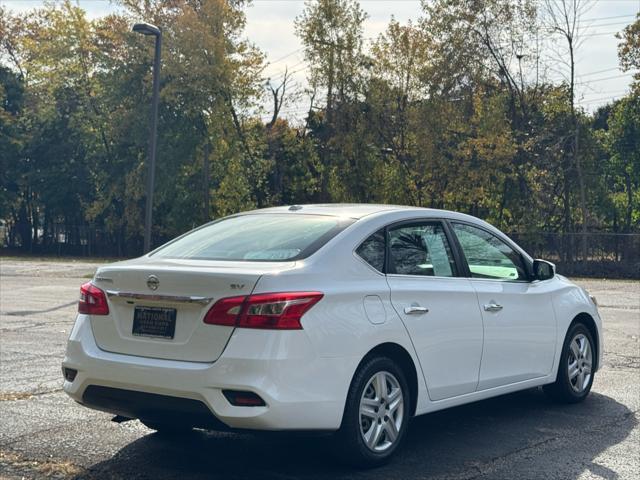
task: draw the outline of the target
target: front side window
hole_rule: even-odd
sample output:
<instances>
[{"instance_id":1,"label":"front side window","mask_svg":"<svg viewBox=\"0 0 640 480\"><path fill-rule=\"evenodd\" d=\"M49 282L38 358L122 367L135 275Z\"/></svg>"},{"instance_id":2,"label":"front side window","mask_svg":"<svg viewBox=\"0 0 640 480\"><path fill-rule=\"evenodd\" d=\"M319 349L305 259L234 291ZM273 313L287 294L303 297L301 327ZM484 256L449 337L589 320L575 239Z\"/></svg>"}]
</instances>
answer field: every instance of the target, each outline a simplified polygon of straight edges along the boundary
<instances>
[{"instance_id":1,"label":"front side window","mask_svg":"<svg viewBox=\"0 0 640 480\"><path fill-rule=\"evenodd\" d=\"M522 256L496 236L484 230L470 225L454 223L453 228L466 258L473 278L479 278L499 280L526 280L527 276Z\"/></svg>"},{"instance_id":2,"label":"front side window","mask_svg":"<svg viewBox=\"0 0 640 480\"><path fill-rule=\"evenodd\" d=\"M203 226L164 246L152 254L155 257L190 259L242 261L290 261L305 258L313 253L346 227L352 224L354 220L331 216L296 214L264 214L248 214L225 218L219 221Z\"/></svg>"},{"instance_id":3,"label":"front side window","mask_svg":"<svg viewBox=\"0 0 640 480\"><path fill-rule=\"evenodd\" d=\"M366 239L356 250L357 255L359 256L375 269L380 272L384 272L385 250L385 238L384 229L378 231Z\"/></svg>"},{"instance_id":4,"label":"front side window","mask_svg":"<svg viewBox=\"0 0 640 480\"><path fill-rule=\"evenodd\" d=\"M389 273L407 275L450 277L456 276L456 268L452 253L443 228L440 223L418 223L410 225L403 225L389 230Z\"/></svg>"}]
</instances>

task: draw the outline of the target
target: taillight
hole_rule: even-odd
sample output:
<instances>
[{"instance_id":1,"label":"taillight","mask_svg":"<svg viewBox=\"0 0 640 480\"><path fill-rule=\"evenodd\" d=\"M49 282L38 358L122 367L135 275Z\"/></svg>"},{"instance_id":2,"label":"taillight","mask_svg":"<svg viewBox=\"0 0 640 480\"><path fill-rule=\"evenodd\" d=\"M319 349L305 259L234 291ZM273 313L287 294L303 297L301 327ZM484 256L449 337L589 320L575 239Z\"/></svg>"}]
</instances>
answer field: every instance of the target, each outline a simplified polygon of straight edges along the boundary
<instances>
[{"instance_id":1,"label":"taillight","mask_svg":"<svg viewBox=\"0 0 640 480\"><path fill-rule=\"evenodd\" d=\"M246 297L244 296L239 296L237 297L231 297L220 299L213 305L204 318L204 322L208 324L212 324L230 326L235 326L239 314Z\"/></svg>"},{"instance_id":2,"label":"taillight","mask_svg":"<svg viewBox=\"0 0 640 480\"><path fill-rule=\"evenodd\" d=\"M324 296L319 292L287 292L285 293L269 293L244 296L223 298L216 302L208 312L204 319L205 323L218 325L233 326L244 328L273 329L287 330L296 329L302 329L301 319L304 314Z\"/></svg>"},{"instance_id":3,"label":"taillight","mask_svg":"<svg viewBox=\"0 0 640 480\"><path fill-rule=\"evenodd\" d=\"M80 291L80 297L78 307L78 312L80 313L94 315L109 315L109 310L105 293L100 289L89 282L81 286Z\"/></svg>"}]
</instances>

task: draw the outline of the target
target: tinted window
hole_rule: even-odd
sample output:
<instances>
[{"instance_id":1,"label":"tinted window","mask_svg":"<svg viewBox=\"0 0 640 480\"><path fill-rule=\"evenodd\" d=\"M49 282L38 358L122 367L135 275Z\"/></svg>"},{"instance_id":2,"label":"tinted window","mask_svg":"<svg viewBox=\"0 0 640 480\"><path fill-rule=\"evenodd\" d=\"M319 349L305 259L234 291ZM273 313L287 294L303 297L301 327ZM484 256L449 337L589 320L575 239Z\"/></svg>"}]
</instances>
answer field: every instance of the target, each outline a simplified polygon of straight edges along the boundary
<instances>
[{"instance_id":1,"label":"tinted window","mask_svg":"<svg viewBox=\"0 0 640 480\"><path fill-rule=\"evenodd\" d=\"M389 231L390 252L389 273L429 276L451 277L456 275L455 263L442 225L438 223L424 223L394 228Z\"/></svg>"},{"instance_id":2,"label":"tinted window","mask_svg":"<svg viewBox=\"0 0 640 480\"><path fill-rule=\"evenodd\" d=\"M329 216L294 214L268 214L251 214L225 218L197 229L159 249L153 256L175 258L217 260L250 261L286 261L304 258L313 253L339 232L351 224L354 220Z\"/></svg>"},{"instance_id":3,"label":"tinted window","mask_svg":"<svg viewBox=\"0 0 640 480\"><path fill-rule=\"evenodd\" d=\"M523 260L521 255L497 237L486 231L469 225L453 223L453 227L467 260L472 277L505 280L521 280L527 278Z\"/></svg>"},{"instance_id":4,"label":"tinted window","mask_svg":"<svg viewBox=\"0 0 640 480\"><path fill-rule=\"evenodd\" d=\"M377 270L381 272L384 272L385 250L385 239L384 230L380 230L369 237L357 248L356 253L364 260Z\"/></svg>"}]
</instances>

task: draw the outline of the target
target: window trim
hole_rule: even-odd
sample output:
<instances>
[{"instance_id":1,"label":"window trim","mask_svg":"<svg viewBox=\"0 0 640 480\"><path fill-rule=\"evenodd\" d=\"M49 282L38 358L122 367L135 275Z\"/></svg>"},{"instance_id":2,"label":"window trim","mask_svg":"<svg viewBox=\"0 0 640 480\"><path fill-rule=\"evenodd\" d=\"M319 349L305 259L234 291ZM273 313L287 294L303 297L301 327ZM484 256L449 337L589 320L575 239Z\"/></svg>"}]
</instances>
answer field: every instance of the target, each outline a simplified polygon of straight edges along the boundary
<instances>
[{"instance_id":1,"label":"window trim","mask_svg":"<svg viewBox=\"0 0 640 480\"><path fill-rule=\"evenodd\" d=\"M532 264L523 250L509 238L505 235L498 235L482 225L467 221L454 219L448 219L447 222L452 233L455 238L456 249L458 250L463 262L466 275L470 280L506 283L532 283ZM467 258L455 232L454 224L458 224L470 226L478 229L496 238L506 245L519 255L525 268L526 278L514 280L504 279L482 278L473 277L470 270Z\"/></svg>"}]
</instances>

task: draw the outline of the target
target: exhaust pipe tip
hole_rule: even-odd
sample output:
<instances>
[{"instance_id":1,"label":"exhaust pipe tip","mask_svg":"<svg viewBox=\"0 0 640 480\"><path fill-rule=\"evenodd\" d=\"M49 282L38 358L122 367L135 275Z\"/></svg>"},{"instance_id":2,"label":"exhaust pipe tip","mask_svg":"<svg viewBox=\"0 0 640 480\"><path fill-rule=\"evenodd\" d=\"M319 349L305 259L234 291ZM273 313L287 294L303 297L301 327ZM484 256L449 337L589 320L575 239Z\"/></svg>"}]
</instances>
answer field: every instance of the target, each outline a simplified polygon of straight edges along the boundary
<instances>
[{"instance_id":1,"label":"exhaust pipe tip","mask_svg":"<svg viewBox=\"0 0 640 480\"><path fill-rule=\"evenodd\" d=\"M118 424L133 420L133 419L119 415L115 415L111 420L113 422Z\"/></svg>"}]
</instances>

